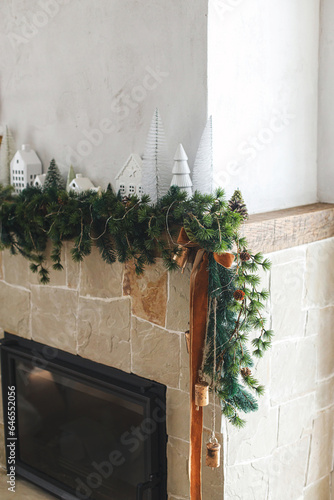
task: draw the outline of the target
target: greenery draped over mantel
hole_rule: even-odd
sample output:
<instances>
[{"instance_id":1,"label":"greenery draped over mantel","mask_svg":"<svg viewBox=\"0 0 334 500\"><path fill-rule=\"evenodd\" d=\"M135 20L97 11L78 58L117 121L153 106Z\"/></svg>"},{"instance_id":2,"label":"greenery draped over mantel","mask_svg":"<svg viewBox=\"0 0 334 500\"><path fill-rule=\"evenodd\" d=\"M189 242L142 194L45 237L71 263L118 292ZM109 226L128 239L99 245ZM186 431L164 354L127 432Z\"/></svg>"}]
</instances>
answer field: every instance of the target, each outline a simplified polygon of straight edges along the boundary
<instances>
[{"instance_id":1,"label":"greenery draped over mantel","mask_svg":"<svg viewBox=\"0 0 334 500\"><path fill-rule=\"evenodd\" d=\"M209 253L209 301L216 300L215 321L210 307L203 372L210 381L220 399L223 413L234 425L241 426L245 423L239 416L239 411L248 412L257 410L256 396L262 394L264 389L250 372L256 357L261 357L271 344L272 331L267 329L263 309L269 293L260 288L259 268L270 269L270 262L260 254L253 255L247 247L247 242L239 233L245 217L245 206L241 203L227 202L221 188L213 195L203 195L197 192L190 198L176 187L172 187L168 193L155 204L151 206L148 196L123 198L110 187L103 193L88 192L76 194L51 185L45 190L28 186L19 196L13 196L11 187L0 187L0 249L10 249L12 254L20 254L30 261L30 269L39 275L41 283L49 283L45 254L48 241L52 243L51 259L55 270L62 270L61 253L63 242L73 241L72 255L73 261L82 261L91 251L93 245L97 246L103 260L109 264L133 260L138 274L144 273L145 266L154 264L158 254L162 257L168 270L172 270L178 267L176 258L182 250L176 242L180 228L184 227L189 239ZM235 253L235 263L231 269L225 269L214 260L212 252L221 253L228 251ZM216 364L211 346L216 335Z\"/></svg>"}]
</instances>

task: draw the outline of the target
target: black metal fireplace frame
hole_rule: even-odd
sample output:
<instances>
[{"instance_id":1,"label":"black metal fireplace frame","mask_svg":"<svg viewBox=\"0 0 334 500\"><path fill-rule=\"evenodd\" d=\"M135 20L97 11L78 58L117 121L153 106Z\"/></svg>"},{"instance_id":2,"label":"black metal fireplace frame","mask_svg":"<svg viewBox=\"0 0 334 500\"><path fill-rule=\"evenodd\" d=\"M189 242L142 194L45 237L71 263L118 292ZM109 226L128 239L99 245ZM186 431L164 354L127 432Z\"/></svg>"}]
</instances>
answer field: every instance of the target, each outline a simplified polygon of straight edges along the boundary
<instances>
[{"instance_id":1,"label":"black metal fireplace frame","mask_svg":"<svg viewBox=\"0 0 334 500\"><path fill-rule=\"evenodd\" d=\"M161 411L161 407L166 408L166 386L123 371L94 362L58 349L54 349L56 356L46 360L44 351L51 348L40 343L22 338L6 332L0 342L2 383L5 433L5 444L10 437L8 432L7 400L5 396L9 386L16 386L15 375L15 359L34 360L37 366L50 367L53 371L65 374L70 378L107 391L120 395L124 398L138 401L145 409L145 417L150 418L154 414L154 410ZM167 500L167 466L166 449L167 445L166 418L160 418L155 432L150 435L147 450L147 481L138 485L136 500L141 500L147 490L151 491L151 500ZM16 474L30 481L59 498L66 500L77 500L77 496L65 485L24 463L20 459L20 443L18 438L16 442ZM9 451L6 446L7 465ZM18 424L18 418L16 413L16 427Z\"/></svg>"}]
</instances>

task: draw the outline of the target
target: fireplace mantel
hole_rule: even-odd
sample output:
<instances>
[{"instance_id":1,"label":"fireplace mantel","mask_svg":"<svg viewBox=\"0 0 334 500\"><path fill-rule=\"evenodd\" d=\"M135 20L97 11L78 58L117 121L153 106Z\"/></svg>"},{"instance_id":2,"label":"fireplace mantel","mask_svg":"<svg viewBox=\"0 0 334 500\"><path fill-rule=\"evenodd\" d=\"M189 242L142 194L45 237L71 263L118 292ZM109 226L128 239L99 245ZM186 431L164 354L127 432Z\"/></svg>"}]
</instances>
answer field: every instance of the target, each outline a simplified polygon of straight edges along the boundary
<instances>
[{"instance_id":1,"label":"fireplace mantel","mask_svg":"<svg viewBox=\"0 0 334 500\"><path fill-rule=\"evenodd\" d=\"M255 214L250 216L244 227L244 234L247 239L249 247L253 252L269 253L329 238L334 236L334 204L320 203L307 205L270 212Z\"/></svg>"}]
</instances>

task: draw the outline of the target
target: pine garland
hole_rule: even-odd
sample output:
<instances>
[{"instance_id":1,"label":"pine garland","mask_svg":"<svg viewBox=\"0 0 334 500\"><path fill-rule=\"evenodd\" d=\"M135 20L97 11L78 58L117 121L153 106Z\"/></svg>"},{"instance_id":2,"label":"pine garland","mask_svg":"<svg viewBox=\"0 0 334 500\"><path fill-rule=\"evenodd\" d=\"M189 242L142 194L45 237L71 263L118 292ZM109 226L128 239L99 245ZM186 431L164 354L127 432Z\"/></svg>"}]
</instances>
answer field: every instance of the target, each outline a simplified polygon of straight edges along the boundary
<instances>
[{"instance_id":1,"label":"pine garland","mask_svg":"<svg viewBox=\"0 0 334 500\"><path fill-rule=\"evenodd\" d=\"M184 227L190 240L206 250L209 255L209 316L203 367L203 373L210 381L221 401L222 412L233 425L241 426L245 423L239 415L240 410L246 413L257 409L257 396L263 394L264 389L252 375L250 368L254 365L254 358L261 357L270 346L273 332L267 328L262 312L269 293L259 288L261 279L256 275L258 268L269 269L271 263L260 254L252 255L245 239L240 237L239 230L245 215L245 206L241 212L235 209L235 199L228 205L220 188L214 195L203 195L197 192L190 199L175 186L153 206L145 195L140 199L135 196L125 199L113 192L111 186L101 194L90 191L80 194L59 189L56 182L51 182L47 188L28 187L17 196L13 196L11 187L0 187L0 249L9 248L12 254L20 254L29 260L31 270L39 275L41 283L49 283L49 277L45 254L48 241L52 243L51 259L55 270L62 270L61 253L63 243L70 240L74 242L72 257L74 261L81 261L90 253L95 243L103 260L109 264L134 260L137 274L142 274L146 266L155 263L157 255L161 255L167 268L171 270L177 268L175 257L180 251L176 241L180 227ZM221 253L227 251L235 252L235 264L230 270L218 265L213 256L213 252ZM213 298L217 304L216 371L213 370L213 354L214 312L212 306ZM259 333L250 343L249 334L254 331Z\"/></svg>"}]
</instances>

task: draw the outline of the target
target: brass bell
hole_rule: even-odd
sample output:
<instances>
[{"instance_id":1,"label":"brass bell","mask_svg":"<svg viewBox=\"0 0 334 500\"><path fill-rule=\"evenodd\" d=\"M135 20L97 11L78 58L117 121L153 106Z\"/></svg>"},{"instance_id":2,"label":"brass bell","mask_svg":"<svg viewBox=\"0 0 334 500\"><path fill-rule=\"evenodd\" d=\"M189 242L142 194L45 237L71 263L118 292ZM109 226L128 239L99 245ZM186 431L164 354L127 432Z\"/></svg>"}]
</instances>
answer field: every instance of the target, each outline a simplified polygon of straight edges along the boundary
<instances>
[{"instance_id":1,"label":"brass bell","mask_svg":"<svg viewBox=\"0 0 334 500\"><path fill-rule=\"evenodd\" d=\"M206 460L206 464L207 466L212 468L212 469L220 467L220 458L221 446L216 438L210 439L210 443L207 443Z\"/></svg>"}]
</instances>

